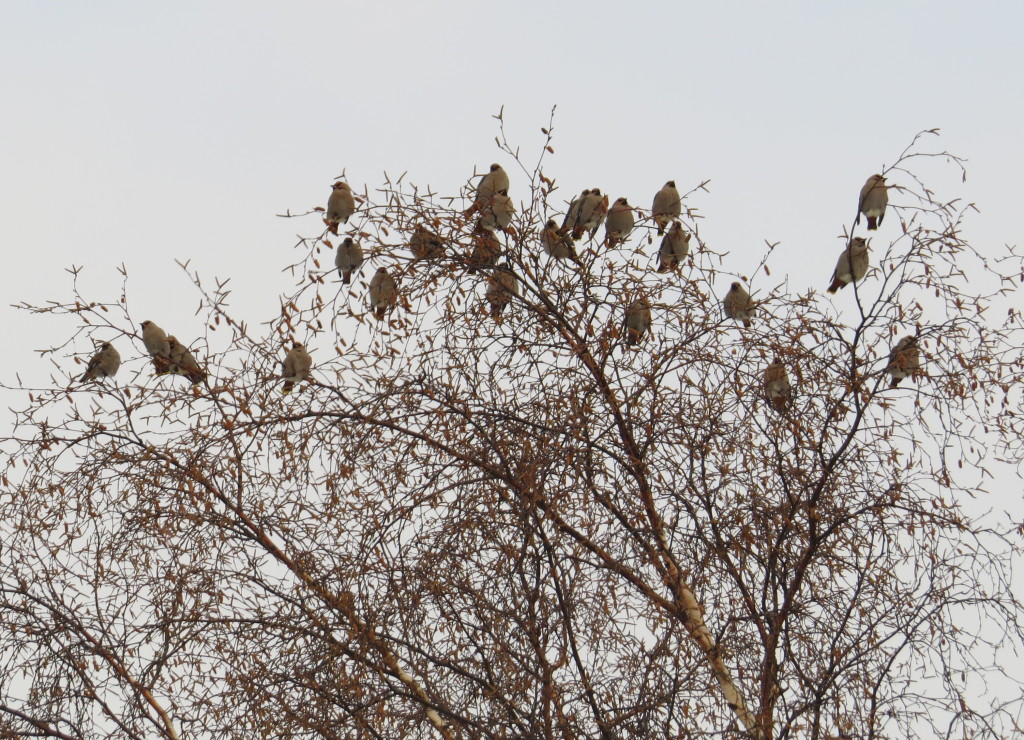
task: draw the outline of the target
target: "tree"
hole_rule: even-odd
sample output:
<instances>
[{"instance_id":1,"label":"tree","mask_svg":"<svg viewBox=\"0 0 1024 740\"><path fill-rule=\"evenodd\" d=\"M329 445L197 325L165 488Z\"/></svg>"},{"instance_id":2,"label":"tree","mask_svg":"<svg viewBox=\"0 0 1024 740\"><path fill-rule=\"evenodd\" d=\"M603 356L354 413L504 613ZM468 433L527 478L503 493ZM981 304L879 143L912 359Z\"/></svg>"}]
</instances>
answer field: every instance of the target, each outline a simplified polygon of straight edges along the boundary
<instances>
[{"instance_id":1,"label":"tree","mask_svg":"<svg viewBox=\"0 0 1024 740\"><path fill-rule=\"evenodd\" d=\"M1006 654L1022 644L1021 609L1010 588L1010 560L1020 552L1019 532L963 504L983 492L984 466L1020 460L1021 325L1017 311L995 323L1022 265L1011 249L1000 261L984 257L960 236L967 205L939 200L913 172L924 157L962 168L956 156L924 150L920 134L885 173L893 189L888 219L870 243L871 270L851 286L856 310L839 310L822 295L829 274L814 274L815 286L770 282L771 244L759 265L734 266L700 238L699 215L684 196L681 221L692 238L688 258L659 274L653 222L638 208L636 231L612 246L584 235L569 258L553 259L537 242L542 225L568 205L540 158L527 167L501 136L518 210L508 231L481 232L472 181L458 198L443 198L398 180L357 195L357 213L339 227L362 244L367 260L346 287L332 268L334 245L317 209L300 217L317 235L302 239L297 284L264 334L229 311L227 281L208 286L186 265L208 319L204 382L154 372L140 340L140 320L125 298L101 302L82 296L24 309L67 318L71 339L44 352L81 358L84 340L111 340L125 360L117 381L76 382L82 368L65 361L50 386L32 388L9 436L2 496L3 567L0 571L0 730L9 737L756 738L1006 737L1019 726L1020 696ZM377 320L367 304L367 283L381 265L398 279L399 300ZM282 395L280 362L294 341L311 348L314 373ZM890 388L890 350L905 334L917 337L922 367ZM722 315L723 279L747 285L755 305L750 328ZM646 332L624 326L626 307L646 298L654 321ZM792 388L765 397L764 372L781 362ZM428 232L430 249L409 250L410 237Z\"/></svg>"}]
</instances>

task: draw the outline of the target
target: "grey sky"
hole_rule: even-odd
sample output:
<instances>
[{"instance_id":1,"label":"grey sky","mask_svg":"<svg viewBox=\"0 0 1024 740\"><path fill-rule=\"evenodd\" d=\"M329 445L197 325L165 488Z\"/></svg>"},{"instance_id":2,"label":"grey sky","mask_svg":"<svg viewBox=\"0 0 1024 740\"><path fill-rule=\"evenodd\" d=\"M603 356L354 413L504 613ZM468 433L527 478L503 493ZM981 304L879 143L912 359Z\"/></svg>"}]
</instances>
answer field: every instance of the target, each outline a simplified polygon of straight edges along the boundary
<instances>
[{"instance_id":1,"label":"grey sky","mask_svg":"<svg viewBox=\"0 0 1024 740\"><path fill-rule=\"evenodd\" d=\"M115 299L118 263L128 266L134 316L156 318L190 338L201 333L196 294L172 260L189 258L204 277L231 277L236 313L254 323L277 314L277 295L293 285L279 270L292 259L296 233L319 234L320 222L280 220L273 214L325 204L333 177L344 168L355 187L379 185L384 170L453 195L473 170L504 159L494 145L496 111L504 104L508 137L533 161L552 105L557 104L554 155L547 167L565 198L595 184L644 208L664 181L674 177L683 191L709 178L712 192L690 201L702 210L701 238L730 254L727 270L752 270L766 240L780 241L771 282L788 272L796 289L826 288L840 243L835 239L854 215L858 190L868 175L891 163L919 129L941 127L944 135L932 143L969 159L966 185L947 175L931 181L939 197L963 196L983 209L969 221L968 234L984 254L1017 240L1016 203L1020 188L1023 51L1018 38L1024 15L1020 3L884 2L710 2L706 3L250 2L211 3L37 2L8 0L0 6L3 112L0 142L0 236L5 256L3 316L13 361L2 371L11 383L13 365L32 376L44 367L31 350L67 335L70 326L29 318L6 304L68 298L70 264L85 265L82 284L94 299Z\"/></svg>"}]
</instances>

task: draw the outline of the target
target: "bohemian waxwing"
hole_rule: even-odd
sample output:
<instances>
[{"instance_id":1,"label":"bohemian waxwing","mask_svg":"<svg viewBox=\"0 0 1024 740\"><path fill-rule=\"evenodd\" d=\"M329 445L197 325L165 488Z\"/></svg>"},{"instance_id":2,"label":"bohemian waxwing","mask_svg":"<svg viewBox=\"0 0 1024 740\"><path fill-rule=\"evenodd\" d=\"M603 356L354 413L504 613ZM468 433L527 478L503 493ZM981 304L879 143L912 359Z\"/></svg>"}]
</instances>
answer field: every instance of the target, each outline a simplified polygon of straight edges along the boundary
<instances>
[{"instance_id":1,"label":"bohemian waxwing","mask_svg":"<svg viewBox=\"0 0 1024 740\"><path fill-rule=\"evenodd\" d=\"M520 295L518 280L506 264L495 269L493 273L489 278L485 298L490 306L490 315L499 321L506 306L511 302L512 298Z\"/></svg>"},{"instance_id":2,"label":"bohemian waxwing","mask_svg":"<svg viewBox=\"0 0 1024 740\"><path fill-rule=\"evenodd\" d=\"M185 375L195 385L205 380L207 374L200 367L192 353L173 336L167 336L170 349L170 355L169 372L178 375Z\"/></svg>"},{"instance_id":3,"label":"bohemian waxwing","mask_svg":"<svg viewBox=\"0 0 1024 740\"><path fill-rule=\"evenodd\" d=\"M602 196L599 188L594 188L581 198L572 229L572 238L577 241L582 237L584 232L589 231L592 238L602 222L608 209L608 201L607 196Z\"/></svg>"},{"instance_id":4,"label":"bohemian waxwing","mask_svg":"<svg viewBox=\"0 0 1024 740\"><path fill-rule=\"evenodd\" d=\"M563 230L558 228L554 219L548 219L540 235L541 243L547 253L552 257L559 260L566 259L577 259L574 244L570 236Z\"/></svg>"},{"instance_id":5,"label":"bohemian waxwing","mask_svg":"<svg viewBox=\"0 0 1024 740\"><path fill-rule=\"evenodd\" d=\"M689 254L689 243L692 235L683 231L680 222L676 221L672 225L662 239L659 250L659 263L658 272L662 273L676 269Z\"/></svg>"},{"instance_id":6,"label":"bohemian waxwing","mask_svg":"<svg viewBox=\"0 0 1024 740\"><path fill-rule=\"evenodd\" d=\"M334 183L328 202L324 220L332 234L338 234L338 223L346 223L357 208L349 184L339 181Z\"/></svg>"},{"instance_id":7,"label":"bohemian waxwing","mask_svg":"<svg viewBox=\"0 0 1024 740\"><path fill-rule=\"evenodd\" d=\"M418 223L414 229L414 234L410 237L409 246L411 251L415 259L436 259L444 256L444 242L439 235L427 229Z\"/></svg>"},{"instance_id":8,"label":"bohemian waxwing","mask_svg":"<svg viewBox=\"0 0 1024 740\"><path fill-rule=\"evenodd\" d=\"M282 374L284 381L282 391L285 395L291 392L295 384L299 383L309 377L312 363L311 357L303 345L298 342L293 342L293 346L287 353L285 358L282 362Z\"/></svg>"},{"instance_id":9,"label":"bohemian waxwing","mask_svg":"<svg viewBox=\"0 0 1024 740\"><path fill-rule=\"evenodd\" d=\"M914 375L920 368L920 354L918 338L914 336L907 336L900 340L892 349L890 353L886 370L891 376L891 388L896 388L902 379Z\"/></svg>"},{"instance_id":10,"label":"bohemian waxwing","mask_svg":"<svg viewBox=\"0 0 1024 740\"><path fill-rule=\"evenodd\" d=\"M480 207L481 217L478 225L489 230L505 230L510 226L515 209L513 201L508 195L506 190L499 190L485 203Z\"/></svg>"},{"instance_id":11,"label":"bohemian waxwing","mask_svg":"<svg viewBox=\"0 0 1024 740\"><path fill-rule=\"evenodd\" d=\"M630 234L635 224L635 219L632 208L625 197L619 197L609 210L605 221L607 246L612 247L625 241Z\"/></svg>"},{"instance_id":12,"label":"bohemian waxwing","mask_svg":"<svg viewBox=\"0 0 1024 740\"><path fill-rule=\"evenodd\" d=\"M478 224L473 233L473 248L468 261L470 271L481 268L492 267L496 265L502 251L502 244L492 231L484 228Z\"/></svg>"},{"instance_id":13,"label":"bohemian waxwing","mask_svg":"<svg viewBox=\"0 0 1024 740\"><path fill-rule=\"evenodd\" d=\"M383 319L388 311L397 304L398 296L397 282L384 267L380 267L371 280L369 286L369 301L377 319Z\"/></svg>"},{"instance_id":14,"label":"bohemian waxwing","mask_svg":"<svg viewBox=\"0 0 1024 740\"><path fill-rule=\"evenodd\" d=\"M868 247L866 240L860 237L854 237L848 247L843 250L837 262L828 292L833 294L850 283L855 283L859 281L865 276L869 266Z\"/></svg>"},{"instance_id":15,"label":"bohemian waxwing","mask_svg":"<svg viewBox=\"0 0 1024 740\"><path fill-rule=\"evenodd\" d=\"M364 255L361 246L350 237L346 237L342 243L338 246L335 259L335 265L341 275L343 284L350 284L352 274L361 266L364 260Z\"/></svg>"},{"instance_id":16,"label":"bohemian waxwing","mask_svg":"<svg viewBox=\"0 0 1024 740\"><path fill-rule=\"evenodd\" d=\"M739 282L733 282L727 294L723 300L723 307L726 318L742 321L745 327L749 328L752 324L751 320L755 313L755 306L749 294Z\"/></svg>"},{"instance_id":17,"label":"bohemian waxwing","mask_svg":"<svg viewBox=\"0 0 1024 740\"><path fill-rule=\"evenodd\" d=\"M773 361L765 370L763 381L763 391L766 398L778 412L782 412L787 408L791 400L791 382L786 368L780 358L776 356Z\"/></svg>"},{"instance_id":18,"label":"bohemian waxwing","mask_svg":"<svg viewBox=\"0 0 1024 740\"><path fill-rule=\"evenodd\" d=\"M506 196L510 185L509 177L500 164L494 163L489 167L489 172L482 176L476 187L474 195L474 203L463 215L468 218L474 213L483 209L498 192L505 191Z\"/></svg>"},{"instance_id":19,"label":"bohemian waxwing","mask_svg":"<svg viewBox=\"0 0 1024 740\"><path fill-rule=\"evenodd\" d=\"M581 206L584 201L590 193L590 189L585 189L577 198L572 201L565 215L561 229L565 233L571 233L577 224L577 220Z\"/></svg>"},{"instance_id":20,"label":"bohemian waxwing","mask_svg":"<svg viewBox=\"0 0 1024 740\"><path fill-rule=\"evenodd\" d=\"M638 344L649 330L652 322L652 317L650 304L646 297L642 296L630 302L625 313L624 327L626 344L631 347Z\"/></svg>"},{"instance_id":21,"label":"bohemian waxwing","mask_svg":"<svg viewBox=\"0 0 1024 740\"><path fill-rule=\"evenodd\" d=\"M157 375L169 372L170 360L170 347L167 335L162 328L148 320L141 323L143 342L152 360Z\"/></svg>"},{"instance_id":22,"label":"bohemian waxwing","mask_svg":"<svg viewBox=\"0 0 1024 740\"><path fill-rule=\"evenodd\" d=\"M864 214L867 218L868 223L867 230L876 230L883 220L888 201L887 189L884 176L876 174L868 178L860 193L858 214L855 224L859 223L860 214Z\"/></svg>"},{"instance_id":23,"label":"bohemian waxwing","mask_svg":"<svg viewBox=\"0 0 1024 740\"><path fill-rule=\"evenodd\" d=\"M681 198L674 181L670 180L655 194L652 207L652 216L658 227L657 235L663 235L668 224L679 217L681 213Z\"/></svg>"},{"instance_id":24,"label":"bohemian waxwing","mask_svg":"<svg viewBox=\"0 0 1024 740\"><path fill-rule=\"evenodd\" d=\"M117 372L121 363L120 355L110 343L104 342L90 360L80 382L106 377L113 377Z\"/></svg>"}]
</instances>

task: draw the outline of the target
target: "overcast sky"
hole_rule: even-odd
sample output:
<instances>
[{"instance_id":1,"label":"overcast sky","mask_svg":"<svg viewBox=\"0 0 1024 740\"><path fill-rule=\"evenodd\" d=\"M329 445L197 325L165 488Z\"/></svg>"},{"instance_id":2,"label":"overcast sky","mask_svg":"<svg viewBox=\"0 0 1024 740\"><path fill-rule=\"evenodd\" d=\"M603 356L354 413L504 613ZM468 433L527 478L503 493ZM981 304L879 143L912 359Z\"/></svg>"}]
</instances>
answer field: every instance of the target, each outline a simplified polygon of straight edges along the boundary
<instances>
[{"instance_id":1,"label":"overcast sky","mask_svg":"<svg viewBox=\"0 0 1024 740\"><path fill-rule=\"evenodd\" d=\"M385 171L454 195L473 170L504 159L495 146L495 114L503 105L508 136L532 160L543 141L539 130L557 103L554 148L546 173L558 178L563 198L593 185L648 209L653 193L670 177L684 191L709 178L711 192L690 202L702 210L701 237L717 250L731 252L726 267L741 273L760 258L765 240L780 241L773 277L789 273L796 287L827 287L844 225L854 216L858 190L868 175L891 163L919 130L940 127L943 136L931 144L968 158L968 181L961 185L951 171L931 182L940 198L962 197L980 206L966 232L983 254L1018 241L1017 200L1020 194L1024 4L1017 2L670 2L237 2L154 3L5 0L0 6L0 58L3 64L0 151L0 236L4 257L2 312L8 359L0 374L45 378L45 366L31 350L64 339L70 325L29 317L6 304L69 298L69 265L85 266L81 285L92 299L116 300L119 264L127 265L133 314L169 326L188 339L201 334L197 295L173 261L189 259L204 277L232 277L235 314L256 324L277 314L277 295L293 285L280 269L294 259L295 234L319 234L318 222L277 219L274 214L325 204L332 180L344 169L355 187L380 185Z\"/></svg>"}]
</instances>

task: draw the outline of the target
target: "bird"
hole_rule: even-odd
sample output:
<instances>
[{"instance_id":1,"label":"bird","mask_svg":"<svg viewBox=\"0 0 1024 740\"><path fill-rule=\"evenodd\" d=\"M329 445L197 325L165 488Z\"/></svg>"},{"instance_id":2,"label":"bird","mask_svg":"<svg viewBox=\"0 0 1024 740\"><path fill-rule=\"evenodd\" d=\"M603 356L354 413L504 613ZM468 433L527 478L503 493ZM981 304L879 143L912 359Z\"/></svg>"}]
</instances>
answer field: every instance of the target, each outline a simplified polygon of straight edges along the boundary
<instances>
[{"instance_id":1,"label":"bird","mask_svg":"<svg viewBox=\"0 0 1024 740\"><path fill-rule=\"evenodd\" d=\"M397 282L384 267L380 267L371 280L369 286L369 299L376 318L383 319L386 313L397 304L398 294Z\"/></svg>"},{"instance_id":2,"label":"bird","mask_svg":"<svg viewBox=\"0 0 1024 740\"><path fill-rule=\"evenodd\" d=\"M566 259L576 259L577 257L572 239L563 229L558 229L555 219L548 219L540 235L541 243L547 253L552 257L559 260Z\"/></svg>"},{"instance_id":3,"label":"bird","mask_svg":"<svg viewBox=\"0 0 1024 740\"><path fill-rule=\"evenodd\" d=\"M141 323L143 343L152 359L157 375L169 372L170 360L170 345L166 334L163 329L150 320L146 320Z\"/></svg>"},{"instance_id":4,"label":"bird","mask_svg":"<svg viewBox=\"0 0 1024 740\"><path fill-rule=\"evenodd\" d=\"M888 201L887 187L885 183L886 178L879 174L874 174L868 178L860 193L858 215L855 224L859 223L860 214L866 215L868 223L867 230L876 230L883 220Z\"/></svg>"},{"instance_id":5,"label":"bird","mask_svg":"<svg viewBox=\"0 0 1024 740\"><path fill-rule=\"evenodd\" d=\"M479 268L492 267L496 265L501 255L502 245L493 232L477 224L473 232L473 248L468 260L470 272Z\"/></svg>"},{"instance_id":6,"label":"bird","mask_svg":"<svg viewBox=\"0 0 1024 740\"><path fill-rule=\"evenodd\" d=\"M104 377L113 377L117 372L121 363L121 357L115 348L108 342L103 342L98 350L89 361L86 371L81 378L80 383Z\"/></svg>"},{"instance_id":7,"label":"bird","mask_svg":"<svg viewBox=\"0 0 1024 740\"><path fill-rule=\"evenodd\" d=\"M625 241L631 232L635 224L635 220L632 208L628 203L626 197L619 197L608 211L605 221L606 233L606 243L610 247Z\"/></svg>"},{"instance_id":8,"label":"bird","mask_svg":"<svg viewBox=\"0 0 1024 740\"><path fill-rule=\"evenodd\" d=\"M326 210L325 221L331 233L337 235L339 223L346 223L355 211L356 207L353 195L350 186L342 180L334 183L332 192L329 198Z\"/></svg>"},{"instance_id":9,"label":"bird","mask_svg":"<svg viewBox=\"0 0 1024 740\"><path fill-rule=\"evenodd\" d=\"M515 209L513 201L508 195L507 189L496 192L480 209L481 215L479 226L489 230L506 230L510 226Z\"/></svg>"},{"instance_id":10,"label":"bird","mask_svg":"<svg viewBox=\"0 0 1024 740\"><path fill-rule=\"evenodd\" d=\"M512 298L520 295L518 280L513 272L506 265L497 267L488 280L488 286L485 297L490 307L490 317L500 320L506 306L511 302Z\"/></svg>"},{"instance_id":11,"label":"bird","mask_svg":"<svg viewBox=\"0 0 1024 740\"><path fill-rule=\"evenodd\" d=\"M670 180L654 195L651 214L658 228L657 232L659 236L664 234L666 226L681 215L681 199L674 181Z\"/></svg>"},{"instance_id":12,"label":"bird","mask_svg":"<svg viewBox=\"0 0 1024 740\"><path fill-rule=\"evenodd\" d=\"M624 323L625 338L627 346L634 346L638 344L649 330L652 322L652 318L650 304L646 297L642 296L632 301L626 309Z\"/></svg>"},{"instance_id":13,"label":"bird","mask_svg":"<svg viewBox=\"0 0 1024 740\"><path fill-rule=\"evenodd\" d=\"M920 354L918 338L912 335L903 338L893 347L889 355L886 371L891 375L891 388L896 388L901 380L915 374L920 368Z\"/></svg>"},{"instance_id":14,"label":"bird","mask_svg":"<svg viewBox=\"0 0 1024 740\"><path fill-rule=\"evenodd\" d=\"M855 283L859 281L865 276L869 266L868 247L866 240L860 237L855 237L843 251L837 261L828 292L834 294L840 289L851 283Z\"/></svg>"},{"instance_id":15,"label":"bird","mask_svg":"<svg viewBox=\"0 0 1024 740\"><path fill-rule=\"evenodd\" d=\"M744 327L749 328L752 324L751 320L755 313L755 306L749 294L739 282L733 282L727 294L723 300L723 307L726 317L744 322Z\"/></svg>"},{"instance_id":16,"label":"bird","mask_svg":"<svg viewBox=\"0 0 1024 740\"><path fill-rule=\"evenodd\" d=\"M561 229L564 233L571 233L576 226L576 223L581 206L584 201L590 193L590 189L584 189L579 197L572 201L564 217Z\"/></svg>"},{"instance_id":17,"label":"bird","mask_svg":"<svg viewBox=\"0 0 1024 740\"><path fill-rule=\"evenodd\" d=\"M509 177L499 163L492 163L488 172L481 177L475 189L473 205L463 213L466 218L485 207L495 194L504 190L506 195L510 185Z\"/></svg>"},{"instance_id":18,"label":"bird","mask_svg":"<svg viewBox=\"0 0 1024 740\"><path fill-rule=\"evenodd\" d=\"M661 273L673 270L688 256L691 235L683 231L681 223L676 220L662 238L659 250L659 266L657 271Z\"/></svg>"},{"instance_id":19,"label":"bird","mask_svg":"<svg viewBox=\"0 0 1024 740\"><path fill-rule=\"evenodd\" d=\"M170 359L168 372L179 375L186 375L194 385L206 380L206 373L201 369L192 353L173 336L167 336L170 350Z\"/></svg>"},{"instance_id":20,"label":"bird","mask_svg":"<svg viewBox=\"0 0 1024 740\"><path fill-rule=\"evenodd\" d=\"M292 348L288 351L282 364L284 383L281 391L286 395L291 392L295 384L299 383L309 377L311 368L312 360L304 345L298 342L293 342Z\"/></svg>"},{"instance_id":21,"label":"bird","mask_svg":"<svg viewBox=\"0 0 1024 740\"><path fill-rule=\"evenodd\" d=\"M410 237L409 246L415 259L435 259L444 256L444 242L440 236L419 224L416 224L413 235Z\"/></svg>"},{"instance_id":22,"label":"bird","mask_svg":"<svg viewBox=\"0 0 1024 740\"><path fill-rule=\"evenodd\" d=\"M364 260L364 255L361 246L350 237L346 237L342 243L338 246L335 258L335 264L342 279L343 284L350 284L352 274L361 266Z\"/></svg>"},{"instance_id":23,"label":"bird","mask_svg":"<svg viewBox=\"0 0 1024 740\"><path fill-rule=\"evenodd\" d=\"M764 373L763 384L764 395L777 411L782 412L787 408L791 400L791 382L786 367L777 355L771 364L769 364Z\"/></svg>"},{"instance_id":24,"label":"bird","mask_svg":"<svg viewBox=\"0 0 1024 740\"><path fill-rule=\"evenodd\" d=\"M592 237L603 220L608 208L608 201L607 196L602 196L600 189L594 188L581 197L572 227L571 235L574 240L578 241L585 231L589 231Z\"/></svg>"}]
</instances>

